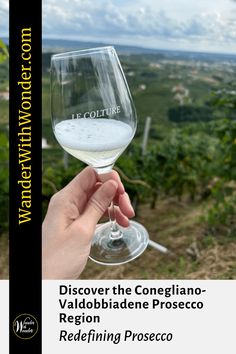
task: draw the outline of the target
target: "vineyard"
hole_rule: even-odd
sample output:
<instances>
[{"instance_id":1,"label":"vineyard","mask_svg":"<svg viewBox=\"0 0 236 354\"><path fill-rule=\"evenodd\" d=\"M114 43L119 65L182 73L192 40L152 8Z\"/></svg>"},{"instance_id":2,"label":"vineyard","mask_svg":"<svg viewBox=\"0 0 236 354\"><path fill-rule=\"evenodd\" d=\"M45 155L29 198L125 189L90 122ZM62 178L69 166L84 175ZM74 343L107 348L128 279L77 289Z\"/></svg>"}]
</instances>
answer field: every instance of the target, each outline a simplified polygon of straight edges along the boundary
<instances>
[{"instance_id":1,"label":"vineyard","mask_svg":"<svg viewBox=\"0 0 236 354\"><path fill-rule=\"evenodd\" d=\"M119 173L136 211L136 219L147 227L151 239L167 247L169 252L164 254L149 247L143 255L129 264L111 268L96 265L89 261L82 278L132 279L179 278L198 278L227 279L236 278L236 121L235 117L236 101L236 61L222 62L214 61L198 63L187 60L180 62L153 55L132 55L120 57L133 95L139 119L138 129L135 138L117 162L115 167ZM84 167L83 163L65 155L54 139L51 128L49 105L49 77L48 70L50 54L44 54L43 61L43 135L46 142L43 152L43 188L42 193L44 214L51 196L66 184ZM1 228L0 245L6 248L7 220L6 204L8 187L7 180L8 145L6 119L1 119L0 152L2 171L0 176L1 192L0 214L1 218ZM152 117L148 137L147 146L143 149L143 132L148 116ZM6 258L0 257L0 264L6 262ZM6 272L0 272L0 276L6 276Z\"/></svg>"}]
</instances>

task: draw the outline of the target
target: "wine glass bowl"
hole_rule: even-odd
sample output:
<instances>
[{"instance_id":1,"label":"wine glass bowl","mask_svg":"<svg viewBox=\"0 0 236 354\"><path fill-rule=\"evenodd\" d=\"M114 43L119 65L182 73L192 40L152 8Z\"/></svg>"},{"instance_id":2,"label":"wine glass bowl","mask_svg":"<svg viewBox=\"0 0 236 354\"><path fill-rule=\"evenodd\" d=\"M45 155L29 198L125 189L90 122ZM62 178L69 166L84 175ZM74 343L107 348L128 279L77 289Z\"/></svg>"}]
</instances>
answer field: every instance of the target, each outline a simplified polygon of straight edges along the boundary
<instances>
[{"instance_id":1,"label":"wine glass bowl","mask_svg":"<svg viewBox=\"0 0 236 354\"><path fill-rule=\"evenodd\" d=\"M52 112L54 133L61 146L70 154L95 168L98 173L108 172L112 167L114 163L131 141L135 133L137 123L136 114L127 83L125 79L116 53L113 47L105 47L53 55L52 60L51 68Z\"/></svg>"},{"instance_id":2,"label":"wine glass bowl","mask_svg":"<svg viewBox=\"0 0 236 354\"><path fill-rule=\"evenodd\" d=\"M91 166L100 174L110 172L115 162L132 140L136 131L137 121L136 111L127 82L114 47L102 47L53 55L51 61L51 106L53 131L58 142L68 153ZM118 264L127 262L141 254L147 246L148 236L146 229L141 225L135 222L131 222L129 228L120 228L115 221L115 210L112 203L109 211L110 223L103 224L97 227L92 243L90 258L99 263L106 264Z\"/></svg>"}]
</instances>

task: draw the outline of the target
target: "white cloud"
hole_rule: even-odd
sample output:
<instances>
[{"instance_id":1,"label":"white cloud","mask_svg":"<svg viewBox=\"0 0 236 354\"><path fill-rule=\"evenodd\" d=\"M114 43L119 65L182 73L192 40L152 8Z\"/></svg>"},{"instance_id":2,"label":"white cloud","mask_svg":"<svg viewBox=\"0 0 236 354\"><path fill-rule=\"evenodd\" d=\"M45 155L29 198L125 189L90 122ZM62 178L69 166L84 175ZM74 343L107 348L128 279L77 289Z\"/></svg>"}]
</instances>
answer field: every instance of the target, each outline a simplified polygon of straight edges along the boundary
<instances>
[{"instance_id":1,"label":"white cloud","mask_svg":"<svg viewBox=\"0 0 236 354\"><path fill-rule=\"evenodd\" d=\"M73 38L84 40L100 41L156 47L173 47L173 42L181 49L192 49L196 48L204 50L221 50L232 51L233 45L236 41L236 6L231 0L215 0L214 3L210 0L198 0L197 2L188 0L161 0L157 1L151 0L126 1L122 0L102 0L98 1L86 0L44 0L43 12L44 14L44 33L46 36L54 34L58 37Z\"/></svg>"},{"instance_id":2,"label":"white cloud","mask_svg":"<svg viewBox=\"0 0 236 354\"><path fill-rule=\"evenodd\" d=\"M121 44L129 44L157 48L170 48L207 50L232 51L236 52L236 1L232 0L157 0L85 0L43 0L43 35L52 37L105 42ZM8 0L0 0L0 36L8 32Z\"/></svg>"},{"instance_id":3,"label":"white cloud","mask_svg":"<svg viewBox=\"0 0 236 354\"><path fill-rule=\"evenodd\" d=\"M7 36L8 36L9 20L8 22L9 14L9 1L7 0L0 0L0 37Z\"/></svg>"},{"instance_id":4,"label":"white cloud","mask_svg":"<svg viewBox=\"0 0 236 354\"><path fill-rule=\"evenodd\" d=\"M0 0L0 8L1 10L5 10L8 11L9 9L9 0Z\"/></svg>"}]
</instances>

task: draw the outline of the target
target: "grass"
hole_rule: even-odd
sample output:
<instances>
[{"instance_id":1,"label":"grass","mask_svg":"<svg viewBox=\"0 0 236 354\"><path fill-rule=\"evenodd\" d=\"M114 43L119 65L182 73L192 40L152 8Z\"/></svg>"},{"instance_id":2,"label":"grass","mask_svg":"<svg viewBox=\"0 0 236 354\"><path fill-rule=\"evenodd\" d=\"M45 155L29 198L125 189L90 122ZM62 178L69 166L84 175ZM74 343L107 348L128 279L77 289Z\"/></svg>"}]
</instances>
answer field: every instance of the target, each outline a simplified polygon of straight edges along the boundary
<instances>
[{"instance_id":1,"label":"grass","mask_svg":"<svg viewBox=\"0 0 236 354\"><path fill-rule=\"evenodd\" d=\"M0 235L0 251L1 249L0 256L0 279L8 279L9 277L9 267L8 263L9 253L8 240L8 236L5 232L4 234Z\"/></svg>"},{"instance_id":2,"label":"grass","mask_svg":"<svg viewBox=\"0 0 236 354\"><path fill-rule=\"evenodd\" d=\"M139 206L139 214L137 221L141 222L148 230L151 239L167 247L171 253L169 254L163 254L150 247L139 257L135 260L127 264L118 266L110 267L99 265L89 259L85 269L81 276L81 279L189 279L236 279L236 243L235 239L227 238L227 242L221 242L221 239L228 236L219 235L213 236L208 233L205 224L200 220L200 216L204 210L203 203L197 202L191 202L187 200L180 202L173 198L169 198L164 200L159 201L157 208L151 211L149 205L143 204ZM0 236L0 279L8 279L8 237L5 233Z\"/></svg>"},{"instance_id":3,"label":"grass","mask_svg":"<svg viewBox=\"0 0 236 354\"><path fill-rule=\"evenodd\" d=\"M9 102L5 100L0 99L0 110L1 114L0 121L1 126L6 127L7 123L8 125L9 119Z\"/></svg>"},{"instance_id":4,"label":"grass","mask_svg":"<svg viewBox=\"0 0 236 354\"><path fill-rule=\"evenodd\" d=\"M222 245L215 237L207 235L205 225L200 220L200 216L203 211L203 207L202 203L193 203L188 201L180 202L173 198L170 198L160 201L155 211L150 212L149 205L141 205L139 209L139 214L138 221L144 224L148 230L151 239L167 247L171 252L171 254L163 254L149 247L142 255L135 260L125 265L110 267L98 265L89 260L86 268L82 275L82 279L191 279L236 279L236 261L235 257L236 247L236 242L232 241Z\"/></svg>"}]
</instances>

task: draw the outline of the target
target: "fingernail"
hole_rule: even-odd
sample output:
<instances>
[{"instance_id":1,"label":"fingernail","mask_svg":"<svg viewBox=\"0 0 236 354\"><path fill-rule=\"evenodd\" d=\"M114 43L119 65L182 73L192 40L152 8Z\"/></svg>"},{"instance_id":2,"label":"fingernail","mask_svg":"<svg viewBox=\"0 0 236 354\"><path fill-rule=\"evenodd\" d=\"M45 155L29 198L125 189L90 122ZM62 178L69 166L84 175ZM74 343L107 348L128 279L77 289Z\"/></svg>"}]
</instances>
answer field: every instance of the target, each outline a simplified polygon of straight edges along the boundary
<instances>
[{"instance_id":1,"label":"fingernail","mask_svg":"<svg viewBox=\"0 0 236 354\"><path fill-rule=\"evenodd\" d=\"M129 218L125 216L125 218L124 216L125 221L124 223L123 221L121 226L125 227L129 227L130 223L129 219L127 219Z\"/></svg>"},{"instance_id":2,"label":"fingernail","mask_svg":"<svg viewBox=\"0 0 236 354\"><path fill-rule=\"evenodd\" d=\"M125 192L127 199L128 197L128 199L130 206L130 211L133 215L129 217L133 217L135 214L135 212L130 200L129 195L126 193Z\"/></svg>"},{"instance_id":3,"label":"fingernail","mask_svg":"<svg viewBox=\"0 0 236 354\"><path fill-rule=\"evenodd\" d=\"M132 216L129 217L131 217L135 216L135 212L131 204L131 208Z\"/></svg>"},{"instance_id":4,"label":"fingernail","mask_svg":"<svg viewBox=\"0 0 236 354\"><path fill-rule=\"evenodd\" d=\"M122 195L125 191L125 189L121 181L120 186L120 192Z\"/></svg>"},{"instance_id":5,"label":"fingernail","mask_svg":"<svg viewBox=\"0 0 236 354\"><path fill-rule=\"evenodd\" d=\"M129 227L130 226L130 222L128 218L127 221L127 226L125 227Z\"/></svg>"}]
</instances>

